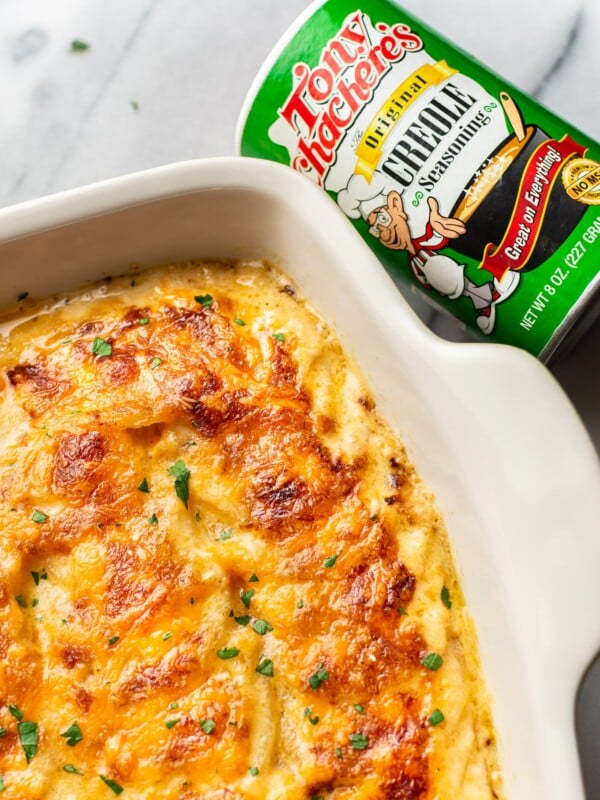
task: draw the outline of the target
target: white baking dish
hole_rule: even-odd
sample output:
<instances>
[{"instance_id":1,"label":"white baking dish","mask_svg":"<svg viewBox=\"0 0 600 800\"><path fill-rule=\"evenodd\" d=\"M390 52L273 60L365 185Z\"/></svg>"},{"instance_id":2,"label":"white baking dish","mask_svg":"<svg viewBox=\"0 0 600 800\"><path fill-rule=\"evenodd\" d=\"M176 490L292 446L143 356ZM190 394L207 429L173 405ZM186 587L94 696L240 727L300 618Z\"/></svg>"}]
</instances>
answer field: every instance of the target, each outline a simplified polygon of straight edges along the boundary
<instances>
[{"instance_id":1,"label":"white baking dish","mask_svg":"<svg viewBox=\"0 0 600 800\"><path fill-rule=\"evenodd\" d=\"M477 626L487 680L492 693L508 796L513 800L581 800L583 795L574 735L574 697L582 672L600 645L600 583L597 572L600 561L600 477L596 455L574 410L551 375L527 353L495 345L455 345L439 340L418 321L376 259L326 194L284 166L254 160L219 159L178 164L113 180L0 211L0 304L10 303L21 290L41 296L137 266L195 257L265 257L276 262L293 278L324 317L335 327L349 353L358 359L375 392L380 409L403 438L420 473L435 492L446 519L469 606Z\"/></svg>"}]
</instances>

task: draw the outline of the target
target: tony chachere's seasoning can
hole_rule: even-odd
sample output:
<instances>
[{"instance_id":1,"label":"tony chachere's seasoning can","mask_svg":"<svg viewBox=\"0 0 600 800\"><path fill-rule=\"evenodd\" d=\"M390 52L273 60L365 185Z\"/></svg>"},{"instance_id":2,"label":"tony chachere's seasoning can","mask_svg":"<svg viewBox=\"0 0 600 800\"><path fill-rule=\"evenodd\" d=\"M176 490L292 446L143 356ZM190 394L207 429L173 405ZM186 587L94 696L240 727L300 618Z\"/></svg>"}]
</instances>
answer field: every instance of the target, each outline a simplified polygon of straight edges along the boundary
<instances>
[{"instance_id":1,"label":"tony chachere's seasoning can","mask_svg":"<svg viewBox=\"0 0 600 800\"><path fill-rule=\"evenodd\" d=\"M411 280L437 305L451 312L484 339L517 345L546 360L577 323L592 316L600 288L600 147L441 38L413 17L385 0L326 0L311 6L278 46L252 88L240 121L239 146L242 154L284 162L325 188L395 278Z\"/></svg>"}]
</instances>

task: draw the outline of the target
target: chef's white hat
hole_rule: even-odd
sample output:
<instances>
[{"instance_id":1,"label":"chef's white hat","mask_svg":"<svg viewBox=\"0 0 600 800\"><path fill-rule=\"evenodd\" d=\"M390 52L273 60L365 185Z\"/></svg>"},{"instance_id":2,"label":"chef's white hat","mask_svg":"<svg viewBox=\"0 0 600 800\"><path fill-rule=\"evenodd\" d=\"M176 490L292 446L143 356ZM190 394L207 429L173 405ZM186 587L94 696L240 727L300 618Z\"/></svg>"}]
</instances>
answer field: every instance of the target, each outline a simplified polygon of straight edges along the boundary
<instances>
[{"instance_id":1,"label":"chef's white hat","mask_svg":"<svg viewBox=\"0 0 600 800\"><path fill-rule=\"evenodd\" d=\"M380 173L375 172L370 183L363 175L353 175L348 182L346 188L338 192L337 199L338 204L344 213L352 219L367 218L374 209L387 205L387 193L384 189L384 182Z\"/></svg>"}]
</instances>

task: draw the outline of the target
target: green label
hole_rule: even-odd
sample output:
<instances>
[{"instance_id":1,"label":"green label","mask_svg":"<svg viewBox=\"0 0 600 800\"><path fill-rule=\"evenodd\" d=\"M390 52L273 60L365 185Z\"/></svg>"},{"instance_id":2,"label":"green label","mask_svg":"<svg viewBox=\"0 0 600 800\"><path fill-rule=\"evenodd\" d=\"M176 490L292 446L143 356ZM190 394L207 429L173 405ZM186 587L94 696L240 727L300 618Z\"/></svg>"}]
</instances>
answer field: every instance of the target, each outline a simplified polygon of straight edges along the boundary
<instances>
[{"instance_id":1,"label":"green label","mask_svg":"<svg viewBox=\"0 0 600 800\"><path fill-rule=\"evenodd\" d=\"M286 163L326 189L395 279L413 281L433 303L455 315L484 340L514 344L537 355L549 353L553 342L599 283L600 247L600 147L404 12L384 0L366 0L358 6L349 0L327 0L289 36L253 97L242 131L240 153Z\"/></svg>"}]
</instances>

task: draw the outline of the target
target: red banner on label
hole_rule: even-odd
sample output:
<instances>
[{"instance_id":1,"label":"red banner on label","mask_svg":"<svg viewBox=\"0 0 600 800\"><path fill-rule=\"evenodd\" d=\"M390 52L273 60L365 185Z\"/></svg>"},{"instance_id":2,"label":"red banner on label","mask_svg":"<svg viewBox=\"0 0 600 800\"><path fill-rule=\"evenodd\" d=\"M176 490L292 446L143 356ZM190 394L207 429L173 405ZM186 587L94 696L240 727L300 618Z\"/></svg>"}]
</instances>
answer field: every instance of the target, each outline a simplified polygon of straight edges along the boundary
<instances>
[{"instance_id":1,"label":"red banner on label","mask_svg":"<svg viewBox=\"0 0 600 800\"><path fill-rule=\"evenodd\" d=\"M514 208L505 234L499 246L490 243L486 246L480 268L486 270L500 281L508 270L520 270L526 265L535 247L546 212L552 188L566 160L575 155L581 156L586 148L576 142L568 136L564 136L560 141L550 139L540 144L531 156L523 173Z\"/></svg>"}]
</instances>

